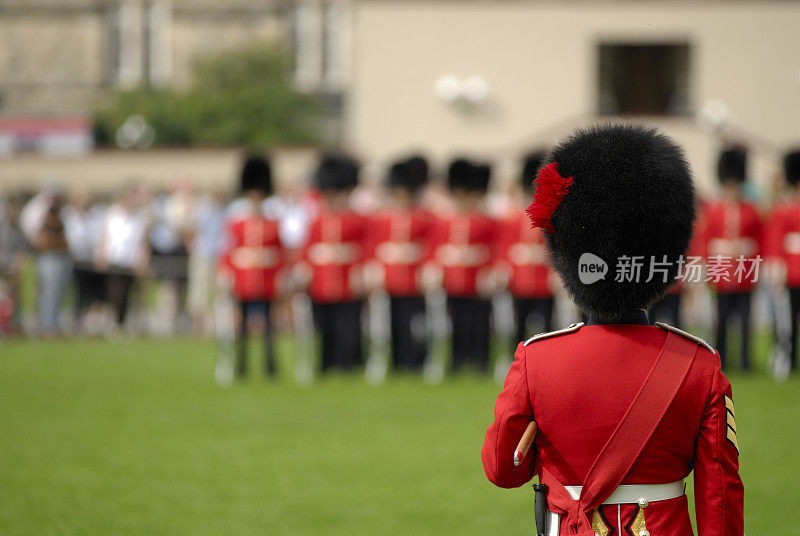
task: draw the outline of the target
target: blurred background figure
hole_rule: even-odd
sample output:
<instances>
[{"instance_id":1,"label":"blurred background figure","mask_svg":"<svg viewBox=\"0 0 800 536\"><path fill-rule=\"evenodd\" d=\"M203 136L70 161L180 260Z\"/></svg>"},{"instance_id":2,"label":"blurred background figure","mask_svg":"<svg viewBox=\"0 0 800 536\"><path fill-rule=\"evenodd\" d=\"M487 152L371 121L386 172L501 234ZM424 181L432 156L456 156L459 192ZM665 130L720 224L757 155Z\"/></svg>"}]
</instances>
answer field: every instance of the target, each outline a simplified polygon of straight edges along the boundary
<instances>
[{"instance_id":1,"label":"blurred background figure","mask_svg":"<svg viewBox=\"0 0 800 536\"><path fill-rule=\"evenodd\" d=\"M71 268L64 226L61 216L61 211L63 204L63 195L60 185L53 181L47 183L40 193L31 199L24 207L21 216L22 228L32 246L35 255L37 290L37 332L45 336L53 336L60 333L59 317L66 287L70 276Z\"/></svg>"},{"instance_id":2,"label":"blurred background figure","mask_svg":"<svg viewBox=\"0 0 800 536\"><path fill-rule=\"evenodd\" d=\"M8 337L16 334L20 330L19 310L19 300L22 271L28 248L27 242L19 222L21 207L21 199L17 196L7 196L0 199L0 337Z\"/></svg>"},{"instance_id":3,"label":"blurred background figure","mask_svg":"<svg viewBox=\"0 0 800 536\"><path fill-rule=\"evenodd\" d=\"M106 283L106 297L114 312L114 331L117 335L125 325L132 296L136 283L146 274L150 253L148 242L149 214L146 206L147 196L143 188L136 184L129 184L121 190L117 199L106 211L95 255L96 268L104 275ZM129 332L133 332L134 326L130 326Z\"/></svg>"},{"instance_id":4,"label":"blurred background figure","mask_svg":"<svg viewBox=\"0 0 800 536\"><path fill-rule=\"evenodd\" d=\"M100 310L105 298L105 280L96 267L94 261L95 252L103 229L104 209L100 204L95 204L89 190L80 186L73 194L70 202L62 211L66 236L73 267L73 277L75 290L74 309L74 329L79 333L95 333L97 322L92 322L93 318L100 314Z\"/></svg>"},{"instance_id":5,"label":"blurred background figure","mask_svg":"<svg viewBox=\"0 0 800 536\"><path fill-rule=\"evenodd\" d=\"M533 229L525 212L532 199L533 182L545 155L543 151L535 151L525 156L519 181L512 185L510 196L512 200L511 208L499 228L498 237L500 252L498 264L503 278L513 298L515 327L512 350L520 341L530 338L532 323L538 323L540 331L552 331L554 306L552 273L547 262L543 235L539 228Z\"/></svg>"},{"instance_id":6,"label":"blurred background figure","mask_svg":"<svg viewBox=\"0 0 800 536\"><path fill-rule=\"evenodd\" d=\"M797 371L797 335L798 315L800 315L800 193L798 189L800 182L800 149L795 149L785 155L783 161L783 174L788 190L788 196L773 208L768 222L765 237L765 249L768 260L776 265L775 276L775 293L788 291L789 307L779 311L785 318L776 318L777 323L788 323L789 349L789 366L791 371ZM779 344L782 333L778 328Z\"/></svg>"},{"instance_id":7,"label":"blurred background figure","mask_svg":"<svg viewBox=\"0 0 800 536\"><path fill-rule=\"evenodd\" d=\"M271 169L268 162L261 156L252 156L245 161L240 178L240 196L232 205L226 221L223 247L220 258L220 291L232 293L238 305L236 324L236 357L235 374L242 379L248 373L248 336L254 315L259 314L263 317L264 374L275 377L277 368L273 335L273 324L271 316L272 303L280 295L282 284L280 278L285 262L285 255L280 239L278 221L264 216L262 210L265 199L273 193Z\"/></svg>"},{"instance_id":8,"label":"blurred background figure","mask_svg":"<svg viewBox=\"0 0 800 536\"><path fill-rule=\"evenodd\" d=\"M351 371L363 364L361 316L364 295L363 270L366 220L350 207L350 194L359 183L359 164L351 158L343 155L324 155L314 175L314 186L321 194L319 211L311 225L299 268L301 274L298 279L307 281L308 293L312 302L314 324L321 337L321 354L320 367L323 373L333 369Z\"/></svg>"},{"instance_id":9,"label":"blurred background figure","mask_svg":"<svg viewBox=\"0 0 800 536\"><path fill-rule=\"evenodd\" d=\"M389 296L389 317L392 363L392 369L419 372L424 364L428 350L428 334L425 307L421 278L421 266L426 257L432 216L419 206L419 192L428 183L428 162L419 155L395 163L390 167L385 184L387 200L386 206L378 211L369 222L368 237L372 270L376 275L375 285Z\"/></svg>"},{"instance_id":10,"label":"blurred background figure","mask_svg":"<svg viewBox=\"0 0 800 536\"><path fill-rule=\"evenodd\" d=\"M151 225L149 237L152 252L150 262L151 274L159 284L157 313L154 317L154 331L166 335L175 334L179 327L186 326L185 310L188 270L188 246L191 240L193 224L192 214L194 198L191 184L185 179L173 181L169 189L157 193L153 198L151 204Z\"/></svg>"},{"instance_id":11,"label":"blurred background figure","mask_svg":"<svg viewBox=\"0 0 800 536\"><path fill-rule=\"evenodd\" d=\"M449 165L447 183L452 196L454 208L453 212L438 220L432 232L432 255L441 272L441 283L447 295L447 306L452 327L451 356L451 372L459 372L467 365L475 366L482 373L488 372L490 352L491 318L491 296L495 289L492 270L496 246L496 233L495 222L484 213L484 200L489 187L491 168L486 164L472 162L465 159L456 159Z\"/></svg>"},{"instance_id":12,"label":"blurred background figure","mask_svg":"<svg viewBox=\"0 0 800 536\"><path fill-rule=\"evenodd\" d=\"M213 188L200 195L193 208L193 217L194 223L188 262L188 275L187 308L192 320L193 332L200 334L210 334L212 315L208 312L215 292L217 263L221 248L225 216L225 196L221 189Z\"/></svg>"},{"instance_id":13,"label":"blurred background figure","mask_svg":"<svg viewBox=\"0 0 800 536\"><path fill-rule=\"evenodd\" d=\"M747 177L747 153L742 147L728 147L721 151L718 158L717 173L721 188L719 200L707 204L703 213L704 227L702 234L708 273L706 278L716 291L717 308L716 345L724 368L729 355L727 343L728 325L732 319L738 320L741 332L741 368L748 372L750 368L751 299L757 280L757 273L752 272L753 260L760 252L760 243L762 236L762 224L757 207L745 199L743 193L744 184ZM741 263L737 260L741 255L745 260Z\"/></svg>"}]
</instances>

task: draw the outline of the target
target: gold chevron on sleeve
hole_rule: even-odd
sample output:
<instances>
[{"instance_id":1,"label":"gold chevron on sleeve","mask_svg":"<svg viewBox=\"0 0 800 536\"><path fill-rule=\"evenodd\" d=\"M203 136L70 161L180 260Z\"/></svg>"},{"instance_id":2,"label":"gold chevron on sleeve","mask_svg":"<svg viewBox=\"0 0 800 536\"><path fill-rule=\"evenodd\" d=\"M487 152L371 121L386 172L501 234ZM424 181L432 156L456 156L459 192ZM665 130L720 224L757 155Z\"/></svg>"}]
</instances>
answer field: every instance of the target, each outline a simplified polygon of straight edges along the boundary
<instances>
[{"instance_id":1,"label":"gold chevron on sleeve","mask_svg":"<svg viewBox=\"0 0 800 536\"><path fill-rule=\"evenodd\" d=\"M735 418L733 402L730 397L724 395L724 399L726 410L726 438L733 444L737 451L737 454L739 451Z\"/></svg>"},{"instance_id":2,"label":"gold chevron on sleeve","mask_svg":"<svg viewBox=\"0 0 800 536\"><path fill-rule=\"evenodd\" d=\"M735 418L735 414L733 402L731 398L726 395L725 394L724 398L726 410Z\"/></svg>"}]
</instances>

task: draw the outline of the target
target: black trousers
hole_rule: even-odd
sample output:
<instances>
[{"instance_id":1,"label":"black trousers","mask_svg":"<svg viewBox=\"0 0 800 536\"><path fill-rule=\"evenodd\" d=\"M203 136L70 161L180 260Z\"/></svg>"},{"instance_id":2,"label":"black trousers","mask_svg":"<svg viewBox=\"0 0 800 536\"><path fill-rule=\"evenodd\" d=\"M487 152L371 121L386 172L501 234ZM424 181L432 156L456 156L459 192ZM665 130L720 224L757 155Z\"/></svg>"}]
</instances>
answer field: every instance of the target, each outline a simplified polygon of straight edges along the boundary
<instances>
[{"instance_id":1,"label":"black trousers","mask_svg":"<svg viewBox=\"0 0 800 536\"><path fill-rule=\"evenodd\" d=\"M791 351L790 356L791 370L797 370L797 361L798 345L797 341L798 331L798 315L800 315L800 289L789 288L791 315Z\"/></svg>"},{"instance_id":2,"label":"black trousers","mask_svg":"<svg viewBox=\"0 0 800 536\"><path fill-rule=\"evenodd\" d=\"M416 371L421 370L427 355L428 348L425 319L425 301L423 296L397 297L392 296L390 300L392 353L394 369Z\"/></svg>"},{"instance_id":3,"label":"black trousers","mask_svg":"<svg viewBox=\"0 0 800 536\"><path fill-rule=\"evenodd\" d=\"M716 346L719 352L723 370L726 365L726 343L728 322L735 317L739 319L741 332L741 365L743 370L748 371L750 367L750 335L751 325L750 320L751 298L751 292L717 293L717 307L718 311L717 318Z\"/></svg>"},{"instance_id":4,"label":"black trousers","mask_svg":"<svg viewBox=\"0 0 800 536\"><path fill-rule=\"evenodd\" d=\"M134 283L134 275L117 271L106 275L106 286L107 298L115 312L116 325L121 326L125 321L132 287Z\"/></svg>"},{"instance_id":5,"label":"black trousers","mask_svg":"<svg viewBox=\"0 0 800 536\"><path fill-rule=\"evenodd\" d=\"M243 377L247 375L248 367L248 350L249 320L252 314L263 313L264 321L263 337L264 353L264 374L271 376L275 376L277 372L273 335L273 329L270 315L271 307L271 301L249 301L240 303L240 323L238 327L236 341L236 372L238 376Z\"/></svg>"},{"instance_id":6,"label":"black trousers","mask_svg":"<svg viewBox=\"0 0 800 536\"><path fill-rule=\"evenodd\" d=\"M94 303L102 303L105 298L105 280L104 275L90 268L78 265L74 269L74 279L76 287L75 313L76 319L90 308Z\"/></svg>"},{"instance_id":7,"label":"black trousers","mask_svg":"<svg viewBox=\"0 0 800 536\"><path fill-rule=\"evenodd\" d=\"M514 297L513 301L515 316L515 333L512 342L512 348L516 348L518 343L529 338L527 327L530 319L532 315L536 315L541 318L544 332L548 332L552 331L552 327L554 304L554 298L522 298Z\"/></svg>"},{"instance_id":8,"label":"black trousers","mask_svg":"<svg viewBox=\"0 0 800 536\"><path fill-rule=\"evenodd\" d=\"M491 304L489 300L477 297L464 297L448 296L447 304L453 329L452 334L452 350L451 371L458 372L467 364L474 366L483 373L487 373L489 368L491 321Z\"/></svg>"},{"instance_id":9,"label":"black trousers","mask_svg":"<svg viewBox=\"0 0 800 536\"><path fill-rule=\"evenodd\" d=\"M681 294L667 294L652 306L649 313L649 318L651 322L657 321L666 323L678 328L682 327L681 326L680 310L681 304Z\"/></svg>"},{"instance_id":10,"label":"black trousers","mask_svg":"<svg viewBox=\"0 0 800 536\"><path fill-rule=\"evenodd\" d=\"M349 371L363 364L362 330L361 323L362 301L329 303L313 302L313 309L314 322L322 340L321 370L325 372L333 368Z\"/></svg>"}]
</instances>

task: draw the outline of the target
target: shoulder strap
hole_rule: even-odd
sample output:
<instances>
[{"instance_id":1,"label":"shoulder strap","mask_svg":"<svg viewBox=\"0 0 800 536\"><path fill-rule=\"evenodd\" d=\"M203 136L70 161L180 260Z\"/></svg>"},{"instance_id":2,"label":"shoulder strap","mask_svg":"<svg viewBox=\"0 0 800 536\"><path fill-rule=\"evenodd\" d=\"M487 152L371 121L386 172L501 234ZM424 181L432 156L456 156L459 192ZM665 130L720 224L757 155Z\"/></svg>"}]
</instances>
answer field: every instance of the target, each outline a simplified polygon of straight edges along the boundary
<instances>
[{"instance_id":1,"label":"shoulder strap","mask_svg":"<svg viewBox=\"0 0 800 536\"><path fill-rule=\"evenodd\" d=\"M550 488L548 495L553 510L568 515L567 522L573 534L586 535L594 534L587 514L604 502L623 480L639 456L674 399L688 372L698 348L697 344L670 331L659 354L627 412L593 463L584 482L579 501L573 501L563 484L554 479L547 469L542 468L542 479Z\"/></svg>"}]
</instances>

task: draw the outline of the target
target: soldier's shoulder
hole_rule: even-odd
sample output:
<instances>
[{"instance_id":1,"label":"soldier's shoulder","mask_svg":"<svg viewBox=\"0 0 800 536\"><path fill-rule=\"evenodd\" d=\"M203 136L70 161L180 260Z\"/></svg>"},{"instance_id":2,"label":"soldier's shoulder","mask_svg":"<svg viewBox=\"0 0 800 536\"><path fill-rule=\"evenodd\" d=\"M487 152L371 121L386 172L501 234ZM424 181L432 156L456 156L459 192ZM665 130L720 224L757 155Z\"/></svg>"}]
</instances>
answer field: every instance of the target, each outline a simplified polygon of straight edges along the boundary
<instances>
[{"instance_id":1,"label":"soldier's shoulder","mask_svg":"<svg viewBox=\"0 0 800 536\"><path fill-rule=\"evenodd\" d=\"M585 326L583 322L574 323L567 327L562 329L549 332L542 333L535 335L527 340L523 344L524 346L528 346L533 343L541 340L564 335L578 331L581 327Z\"/></svg>"},{"instance_id":2,"label":"soldier's shoulder","mask_svg":"<svg viewBox=\"0 0 800 536\"><path fill-rule=\"evenodd\" d=\"M713 346L703 339L697 336L665 323L659 322L655 322L654 325L662 329L679 335L696 343L709 351L712 355L716 355L716 351Z\"/></svg>"}]
</instances>

